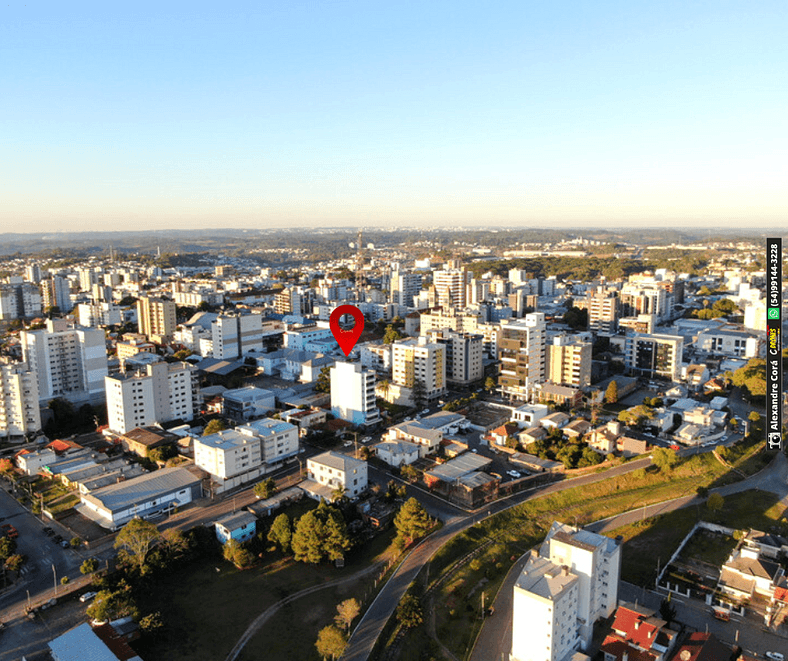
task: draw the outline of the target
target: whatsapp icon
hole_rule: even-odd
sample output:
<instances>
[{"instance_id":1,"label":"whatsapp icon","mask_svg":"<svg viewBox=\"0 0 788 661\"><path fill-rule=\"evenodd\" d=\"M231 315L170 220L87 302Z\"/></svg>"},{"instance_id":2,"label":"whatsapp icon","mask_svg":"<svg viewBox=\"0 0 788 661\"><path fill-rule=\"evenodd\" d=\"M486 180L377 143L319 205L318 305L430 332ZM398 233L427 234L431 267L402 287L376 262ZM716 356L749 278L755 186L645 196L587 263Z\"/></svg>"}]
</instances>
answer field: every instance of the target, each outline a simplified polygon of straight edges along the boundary
<instances>
[{"instance_id":1,"label":"whatsapp icon","mask_svg":"<svg viewBox=\"0 0 788 661\"><path fill-rule=\"evenodd\" d=\"M779 308L769 308L768 311L768 318L771 319L779 319L780 315L780 311Z\"/></svg>"}]
</instances>

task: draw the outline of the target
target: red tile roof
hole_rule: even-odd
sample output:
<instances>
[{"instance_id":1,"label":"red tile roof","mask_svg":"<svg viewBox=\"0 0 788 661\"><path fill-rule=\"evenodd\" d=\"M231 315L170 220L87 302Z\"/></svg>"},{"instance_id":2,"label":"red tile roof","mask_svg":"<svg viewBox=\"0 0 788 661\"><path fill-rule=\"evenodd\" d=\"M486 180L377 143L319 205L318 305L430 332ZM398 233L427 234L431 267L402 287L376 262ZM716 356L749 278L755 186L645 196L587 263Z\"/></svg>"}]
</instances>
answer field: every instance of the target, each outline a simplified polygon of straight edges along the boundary
<instances>
[{"instance_id":1,"label":"red tile roof","mask_svg":"<svg viewBox=\"0 0 788 661\"><path fill-rule=\"evenodd\" d=\"M727 661L731 658L732 651L724 645L711 633L693 632L687 639L676 651L671 661Z\"/></svg>"},{"instance_id":2,"label":"red tile roof","mask_svg":"<svg viewBox=\"0 0 788 661\"><path fill-rule=\"evenodd\" d=\"M650 649L656 639L657 635L665 622L630 609L620 605L616 612L615 619L612 626L613 631L620 632L624 639L646 649Z\"/></svg>"},{"instance_id":3,"label":"red tile roof","mask_svg":"<svg viewBox=\"0 0 788 661\"><path fill-rule=\"evenodd\" d=\"M656 661L659 655L644 651L630 645L615 635L608 635L603 642L600 649L606 654L613 655L617 661L621 661L625 652L628 657L628 661Z\"/></svg>"}]
</instances>

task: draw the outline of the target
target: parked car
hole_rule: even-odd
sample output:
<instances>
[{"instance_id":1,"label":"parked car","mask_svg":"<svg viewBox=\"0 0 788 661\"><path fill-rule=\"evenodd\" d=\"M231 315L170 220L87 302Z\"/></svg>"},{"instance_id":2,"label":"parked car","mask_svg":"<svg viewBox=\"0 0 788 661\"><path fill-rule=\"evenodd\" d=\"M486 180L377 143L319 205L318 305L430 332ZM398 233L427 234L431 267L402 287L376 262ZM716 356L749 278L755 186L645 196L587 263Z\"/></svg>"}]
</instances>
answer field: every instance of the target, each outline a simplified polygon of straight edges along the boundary
<instances>
[{"instance_id":1,"label":"parked car","mask_svg":"<svg viewBox=\"0 0 788 661\"><path fill-rule=\"evenodd\" d=\"M97 596L97 592L91 591L89 591L84 593L84 594L80 596L79 601L83 603L89 601Z\"/></svg>"},{"instance_id":2,"label":"parked car","mask_svg":"<svg viewBox=\"0 0 788 661\"><path fill-rule=\"evenodd\" d=\"M55 544L59 544L63 540L62 536L58 534L51 538L52 540Z\"/></svg>"},{"instance_id":3,"label":"parked car","mask_svg":"<svg viewBox=\"0 0 788 661\"><path fill-rule=\"evenodd\" d=\"M521 477L521 473L515 470L511 470L507 471L507 474L513 478L519 478Z\"/></svg>"},{"instance_id":4,"label":"parked car","mask_svg":"<svg viewBox=\"0 0 788 661\"><path fill-rule=\"evenodd\" d=\"M785 657L782 653L778 652L771 652L767 651L765 654L766 658L767 658L773 661L785 661Z\"/></svg>"},{"instance_id":5,"label":"parked car","mask_svg":"<svg viewBox=\"0 0 788 661\"><path fill-rule=\"evenodd\" d=\"M59 544L62 548L67 549L71 547L69 542L65 540L63 540L59 542Z\"/></svg>"}]
</instances>

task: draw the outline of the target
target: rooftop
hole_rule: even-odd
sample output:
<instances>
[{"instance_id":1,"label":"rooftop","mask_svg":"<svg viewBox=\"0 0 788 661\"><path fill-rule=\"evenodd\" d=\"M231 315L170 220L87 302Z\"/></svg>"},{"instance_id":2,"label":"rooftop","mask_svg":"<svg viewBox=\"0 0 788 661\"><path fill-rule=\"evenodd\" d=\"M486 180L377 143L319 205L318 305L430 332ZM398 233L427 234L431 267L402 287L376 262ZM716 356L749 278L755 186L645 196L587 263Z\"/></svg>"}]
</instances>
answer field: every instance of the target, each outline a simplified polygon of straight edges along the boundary
<instances>
[{"instance_id":1,"label":"rooftop","mask_svg":"<svg viewBox=\"0 0 788 661\"><path fill-rule=\"evenodd\" d=\"M548 559L538 556L533 551L522 572L516 582L515 587L543 598L553 601L558 598L579 579L566 568L555 564Z\"/></svg>"},{"instance_id":2,"label":"rooftop","mask_svg":"<svg viewBox=\"0 0 788 661\"><path fill-rule=\"evenodd\" d=\"M90 494L82 497L96 501L112 512L120 511L133 505L157 498L160 494L167 493L190 487L195 484L200 482L200 478L186 468L180 467L166 468L99 489Z\"/></svg>"},{"instance_id":3,"label":"rooftop","mask_svg":"<svg viewBox=\"0 0 788 661\"><path fill-rule=\"evenodd\" d=\"M316 463L346 472L356 469L367 464L366 462L337 452L329 451L308 459L308 462Z\"/></svg>"}]
</instances>

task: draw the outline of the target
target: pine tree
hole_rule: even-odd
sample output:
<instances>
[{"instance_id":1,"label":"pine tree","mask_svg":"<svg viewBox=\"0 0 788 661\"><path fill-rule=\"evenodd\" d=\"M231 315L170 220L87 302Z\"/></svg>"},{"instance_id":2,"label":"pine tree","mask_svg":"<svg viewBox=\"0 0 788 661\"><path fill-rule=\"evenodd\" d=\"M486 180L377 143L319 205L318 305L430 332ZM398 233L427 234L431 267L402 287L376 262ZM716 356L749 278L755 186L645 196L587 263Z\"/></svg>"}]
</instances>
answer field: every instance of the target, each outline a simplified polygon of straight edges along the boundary
<instances>
[{"instance_id":1,"label":"pine tree","mask_svg":"<svg viewBox=\"0 0 788 661\"><path fill-rule=\"evenodd\" d=\"M617 384L615 380L611 381L606 390L605 397L606 402L610 404L615 404L618 400L618 388Z\"/></svg>"},{"instance_id":2,"label":"pine tree","mask_svg":"<svg viewBox=\"0 0 788 661\"><path fill-rule=\"evenodd\" d=\"M396 516L394 521L397 532L410 543L415 539L422 536L430 529L431 525L429 517L427 513L421 505L415 498L411 497L402 506Z\"/></svg>"},{"instance_id":3,"label":"pine tree","mask_svg":"<svg viewBox=\"0 0 788 661\"><path fill-rule=\"evenodd\" d=\"M323 556L322 547L323 530L324 526L313 511L308 512L298 519L291 542L295 560L316 564L320 562Z\"/></svg>"},{"instance_id":4,"label":"pine tree","mask_svg":"<svg viewBox=\"0 0 788 661\"><path fill-rule=\"evenodd\" d=\"M287 514L282 513L275 518L266 538L279 547L283 554L288 554L290 551L292 535L292 530L290 520Z\"/></svg>"}]
</instances>

